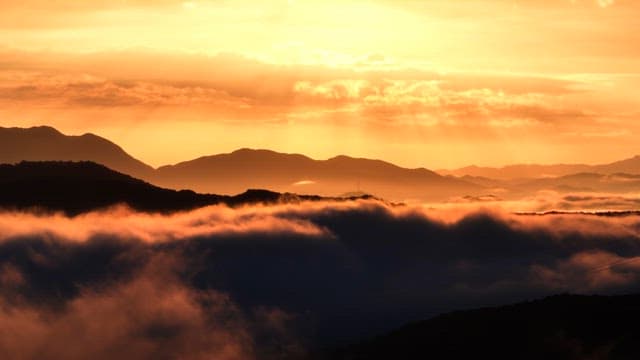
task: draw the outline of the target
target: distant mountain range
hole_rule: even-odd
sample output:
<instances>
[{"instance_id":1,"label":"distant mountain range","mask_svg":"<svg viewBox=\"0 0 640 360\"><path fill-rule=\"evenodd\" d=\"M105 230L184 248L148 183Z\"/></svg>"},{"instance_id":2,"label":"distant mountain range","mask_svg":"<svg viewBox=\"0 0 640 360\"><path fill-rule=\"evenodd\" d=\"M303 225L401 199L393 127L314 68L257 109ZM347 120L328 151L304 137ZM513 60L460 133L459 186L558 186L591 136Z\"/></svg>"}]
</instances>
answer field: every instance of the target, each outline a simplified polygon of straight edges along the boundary
<instances>
[{"instance_id":1,"label":"distant mountain range","mask_svg":"<svg viewBox=\"0 0 640 360\"><path fill-rule=\"evenodd\" d=\"M178 189L191 189L203 193L236 194L252 188L266 188L279 192L289 192L335 196L356 193L371 193L387 199L401 201L411 197L427 200L444 200L452 196L482 192L482 186L451 177L445 177L426 169L405 169L383 161L338 156L328 160L315 160L302 155L279 153L267 150L241 149L228 154L213 155L155 169L132 157L114 143L95 135L67 136L50 127L24 128L0 128L0 163L15 163L22 160L39 161L57 160L66 161L92 161L163 187Z\"/></svg>"},{"instance_id":2,"label":"distant mountain range","mask_svg":"<svg viewBox=\"0 0 640 360\"><path fill-rule=\"evenodd\" d=\"M383 161L339 156L326 160L315 160L305 156L296 154L286 154L265 150L241 149L228 154L213 155L173 165L158 168L153 179L158 184L174 188L178 188L188 185L200 191L210 192L235 193L247 188L262 187L288 192L320 194L325 196L342 194L354 191L362 191L375 194L384 198L394 200L403 200L412 197L431 200L440 200L460 194L475 193L481 191L482 187L456 178L442 176L425 168L413 169L402 168Z\"/></svg>"},{"instance_id":3,"label":"distant mountain range","mask_svg":"<svg viewBox=\"0 0 640 360\"><path fill-rule=\"evenodd\" d=\"M314 359L350 360L403 359L604 359L640 359L640 329L637 325L640 320L640 295L599 296L558 295L540 300L499 307L449 313L425 321L413 323L391 333Z\"/></svg>"},{"instance_id":4,"label":"distant mountain range","mask_svg":"<svg viewBox=\"0 0 640 360\"><path fill-rule=\"evenodd\" d=\"M162 166L156 169L134 158L117 145L97 135L67 136L50 127L42 126L30 128L0 128L0 163L15 163L21 161L91 161L160 186L175 189L191 189L202 193L237 194L251 188L266 188L276 192L285 192L335 196L358 193L369 193L393 201L448 201L456 198L469 199L483 198L503 199L516 198L537 191L547 189L563 192L597 191L604 192L640 191L640 157L602 165L563 164L559 165L515 165L497 168L468 167L456 170L435 172L424 168L410 169L400 167L384 161L350 157L342 155L326 160L315 160L300 154L287 154L266 150L241 149L230 153L207 156L173 165Z\"/></svg>"},{"instance_id":5,"label":"distant mountain range","mask_svg":"<svg viewBox=\"0 0 640 360\"><path fill-rule=\"evenodd\" d=\"M613 174L619 173L634 174L640 174L640 156L636 156L631 158L607 164L596 165L574 164L559 164L549 165L527 164L519 164L502 167L486 167L470 166L452 170L438 170L438 173L445 175L451 175L460 177L465 176L488 178L499 180L508 180L530 178L559 177L578 173Z\"/></svg>"}]
</instances>

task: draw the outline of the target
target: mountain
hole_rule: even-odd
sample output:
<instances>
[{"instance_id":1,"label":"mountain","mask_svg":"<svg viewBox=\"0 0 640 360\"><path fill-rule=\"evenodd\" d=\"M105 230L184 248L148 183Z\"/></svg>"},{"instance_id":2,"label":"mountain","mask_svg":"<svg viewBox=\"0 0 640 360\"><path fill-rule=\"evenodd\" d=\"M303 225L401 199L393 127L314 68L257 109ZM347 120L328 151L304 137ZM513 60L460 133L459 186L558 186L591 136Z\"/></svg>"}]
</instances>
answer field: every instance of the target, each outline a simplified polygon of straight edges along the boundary
<instances>
[{"instance_id":1,"label":"mountain","mask_svg":"<svg viewBox=\"0 0 640 360\"><path fill-rule=\"evenodd\" d=\"M453 170L438 170L438 173L444 175L480 177L501 180L507 180L528 178L554 177L583 172L589 172L592 166L581 164L562 164L548 165L526 164L517 164L498 168L494 167L487 167L469 166Z\"/></svg>"},{"instance_id":2,"label":"mountain","mask_svg":"<svg viewBox=\"0 0 640 360\"><path fill-rule=\"evenodd\" d=\"M594 172L606 174L622 173L633 174L640 174L640 155L632 158L627 159L603 165L594 166L593 169Z\"/></svg>"},{"instance_id":3,"label":"mountain","mask_svg":"<svg viewBox=\"0 0 640 360\"><path fill-rule=\"evenodd\" d=\"M640 320L640 295L597 296L559 295L540 300L507 306L450 313L428 320L411 324L389 334L353 346L347 347L318 359L372 359L585 359L640 359L640 329L637 325Z\"/></svg>"},{"instance_id":4,"label":"mountain","mask_svg":"<svg viewBox=\"0 0 640 360\"><path fill-rule=\"evenodd\" d=\"M554 190L560 192L593 192L616 193L626 193L640 191L640 175L635 175L622 173L618 173L607 175L600 173L592 173L579 173L553 178L532 179L518 182L512 188L529 193L542 190Z\"/></svg>"},{"instance_id":5,"label":"mountain","mask_svg":"<svg viewBox=\"0 0 640 360\"><path fill-rule=\"evenodd\" d=\"M299 154L287 154L266 150L241 149L231 153L208 156L170 166L165 166L158 168L153 178L153 182L163 186L174 188L190 187L201 192L217 192L229 194L236 193L246 188L263 187L282 192L311 193L328 196L363 191L388 199L401 201L413 198L424 200L445 200L450 197L481 192L482 186L451 177L444 177L432 171L423 168L411 169L402 168L385 161L339 156L326 160L315 160Z\"/></svg>"},{"instance_id":6,"label":"mountain","mask_svg":"<svg viewBox=\"0 0 640 360\"><path fill-rule=\"evenodd\" d=\"M162 187L174 189L192 189L199 192L233 195L255 188L266 188L276 192L314 194L331 197L341 194L373 194L391 201L418 202L499 198L507 200L519 199L541 190L552 190L560 192L611 192L616 193L640 191L640 156L604 165L514 165L501 168L468 167L450 172L443 171L444 176L424 168L410 169L400 167L384 161L340 156L325 160L315 160L303 155L282 153L266 150L241 149L230 153L208 156L155 169L132 157L116 144L96 135L68 136L50 127L43 126L30 128L0 128L0 163L16 163L20 161L91 161Z\"/></svg>"},{"instance_id":7,"label":"mountain","mask_svg":"<svg viewBox=\"0 0 640 360\"><path fill-rule=\"evenodd\" d=\"M486 167L470 166L452 170L438 170L438 173L444 175L481 177L502 180L509 180L521 178L533 178L556 177L569 175L579 173L594 173L608 175L619 173L634 174L640 174L640 155L635 157L607 164L596 165L574 164L539 165L535 164L519 164L496 168L497 167Z\"/></svg>"},{"instance_id":8,"label":"mountain","mask_svg":"<svg viewBox=\"0 0 640 360\"><path fill-rule=\"evenodd\" d=\"M450 177L445 177L424 168L414 169L402 168L383 161L339 156L326 160L314 160L304 155L279 153L267 150L241 149L228 154L218 154L155 169L132 157L116 144L96 135L68 136L51 127L41 126L29 128L0 128L0 163L16 163L22 161L89 161L102 164L109 168L161 186L176 189L190 189L206 193L236 194L252 188L266 188L279 192L310 193L328 196L336 196L340 194L371 193L394 201L417 200L445 200L453 196L476 195L482 192L483 186Z\"/></svg>"},{"instance_id":9,"label":"mountain","mask_svg":"<svg viewBox=\"0 0 640 360\"><path fill-rule=\"evenodd\" d=\"M125 204L137 210L159 212L167 212L192 209L213 204L225 204L231 206L258 203L273 203L281 201L316 200L325 199L317 196L298 196L294 194L282 194L265 190L249 190L241 194L233 196L199 194L189 190L176 191L157 187L146 182L112 170L102 165L90 162L21 162L17 164L0 164L0 208L11 210L41 209L47 211L62 211L70 215L103 208L119 204Z\"/></svg>"},{"instance_id":10,"label":"mountain","mask_svg":"<svg viewBox=\"0 0 640 360\"><path fill-rule=\"evenodd\" d=\"M79 136L64 135L52 127L41 126L29 128L6 128L0 127L0 163L16 163L22 161L90 161L102 164L117 171L141 178L147 178L153 173L154 169L129 155L117 145L101 137L91 134L86 134Z\"/></svg>"},{"instance_id":11,"label":"mountain","mask_svg":"<svg viewBox=\"0 0 640 360\"><path fill-rule=\"evenodd\" d=\"M640 175L621 173L606 174L589 172L585 172L555 177L529 178L522 178L507 180L496 180L482 177L478 177L466 175L460 178L468 182L477 184L483 186L487 189L485 195L495 195L506 200L514 200L526 198L541 191L552 191L563 194L580 193L597 193L626 194L637 193L640 189ZM463 197L461 200L473 199L473 197Z\"/></svg>"}]
</instances>

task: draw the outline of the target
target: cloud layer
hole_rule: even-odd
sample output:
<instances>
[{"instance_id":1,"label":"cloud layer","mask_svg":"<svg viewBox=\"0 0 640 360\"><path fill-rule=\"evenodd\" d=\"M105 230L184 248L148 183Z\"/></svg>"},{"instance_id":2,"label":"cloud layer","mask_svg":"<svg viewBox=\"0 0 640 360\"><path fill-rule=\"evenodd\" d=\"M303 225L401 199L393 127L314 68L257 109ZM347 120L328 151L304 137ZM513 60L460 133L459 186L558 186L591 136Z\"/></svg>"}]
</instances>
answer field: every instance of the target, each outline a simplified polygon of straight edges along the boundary
<instances>
[{"instance_id":1,"label":"cloud layer","mask_svg":"<svg viewBox=\"0 0 640 360\"><path fill-rule=\"evenodd\" d=\"M0 316L4 325L0 333L0 353L9 358L34 358L47 351L51 358L83 357L93 352L123 358L157 357L250 359L262 354L301 353L317 344L353 339L450 310L516 301L560 292L605 293L634 291L638 288L640 276L640 221L634 216L611 218L582 215L516 216L493 209L452 209L430 210L408 207L392 207L372 201L338 203L314 203L233 209L213 207L168 216L137 213L122 208L74 217L12 213L0 213Z\"/></svg>"}]
</instances>

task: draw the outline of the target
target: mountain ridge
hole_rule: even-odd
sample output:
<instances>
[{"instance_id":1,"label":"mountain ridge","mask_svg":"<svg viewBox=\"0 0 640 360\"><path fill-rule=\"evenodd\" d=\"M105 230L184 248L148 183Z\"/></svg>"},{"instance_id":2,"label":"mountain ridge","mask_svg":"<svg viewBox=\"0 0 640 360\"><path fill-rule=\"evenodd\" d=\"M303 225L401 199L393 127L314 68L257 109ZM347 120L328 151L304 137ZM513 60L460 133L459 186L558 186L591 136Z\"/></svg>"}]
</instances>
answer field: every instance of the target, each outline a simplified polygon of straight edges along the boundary
<instances>
[{"instance_id":1,"label":"mountain ridge","mask_svg":"<svg viewBox=\"0 0 640 360\"><path fill-rule=\"evenodd\" d=\"M170 165L161 166L156 169L131 156L115 143L91 133L76 136L65 135L48 125L28 128L0 128L0 163L16 163L20 161L92 161L163 187L178 189L191 189L202 193L237 194L250 188L268 188L277 192L312 193L330 197L345 193L364 192L372 193L392 201L403 201L416 193L418 197L445 200L451 196L479 192L482 186L458 179L442 176L425 168L406 169L386 161L340 155L324 160L316 160L301 154L289 154L263 149L242 148L229 153L209 155Z\"/></svg>"},{"instance_id":2,"label":"mountain ridge","mask_svg":"<svg viewBox=\"0 0 640 360\"><path fill-rule=\"evenodd\" d=\"M421 194L425 196L438 196L443 199L461 192L465 193L479 191L481 186L458 179L444 177L430 170L424 168L406 169L385 161L340 155L324 160L315 160L304 155L281 153L269 150L243 148L230 153L212 155L158 168L153 179L156 183L176 189L184 184L190 184L197 190L205 192L215 190L224 193L233 193L245 187L254 187L258 185L279 191L312 193L327 196L360 190L360 185L366 191L391 200L402 200L412 194Z\"/></svg>"},{"instance_id":3,"label":"mountain ridge","mask_svg":"<svg viewBox=\"0 0 640 360\"><path fill-rule=\"evenodd\" d=\"M529 191L538 191L546 187L563 192L572 191L625 191L636 188L639 183L614 181L613 174L640 174L640 156L600 165L572 164L541 165L535 164L518 164L497 168L485 168L472 165L458 170L470 174L456 175L455 171L433 171L424 167L405 168L383 160L341 155L319 160L297 153L285 153L264 149L241 148L231 152L202 156L194 159L154 168L128 154L124 149L107 139L91 133L80 135L66 135L49 125L29 128L0 128L0 163L16 163L20 161L92 161L163 187L175 189L191 189L202 193L237 194L252 188L267 188L279 192L303 193L334 197L338 194L368 192L392 201L408 202L415 201L445 201L466 196L491 195L494 190L513 198ZM601 179L594 177L580 180L569 176L587 173L607 175Z\"/></svg>"},{"instance_id":4,"label":"mountain ridge","mask_svg":"<svg viewBox=\"0 0 640 360\"><path fill-rule=\"evenodd\" d=\"M565 176L576 173L598 173L606 175L617 173L640 174L640 155L636 155L631 157L609 163L592 165L584 164L569 164L565 163L544 165L532 163L524 164L515 164L498 167L485 167L474 165L467 166L451 170L442 169L435 171L440 174L461 177L468 176L489 178L499 180L512 180L520 178L530 178L553 177Z\"/></svg>"},{"instance_id":5,"label":"mountain ridge","mask_svg":"<svg viewBox=\"0 0 640 360\"><path fill-rule=\"evenodd\" d=\"M154 168L128 154L125 150L116 144L100 136L90 133L86 133L82 135L66 135L51 126L35 126L37 127L25 128L12 127L10 128L0 127L0 163L17 163L21 161L91 161L103 164L112 169L138 177L145 178L152 175Z\"/></svg>"},{"instance_id":6,"label":"mountain ridge","mask_svg":"<svg viewBox=\"0 0 640 360\"><path fill-rule=\"evenodd\" d=\"M39 162L22 161L16 164L0 164L0 209L9 210L24 210L41 209L45 211L61 211L69 215L75 215L90 211L103 209L120 204L124 204L136 210L158 212L170 212L188 210L210 205L221 205L233 206L262 203L267 204L282 202L313 201L325 200L334 201L365 199L376 199L369 195L335 198L284 193L260 189L250 189L234 195L201 194L190 190L175 190L158 187L140 179L110 169L103 165L92 162L43 161Z\"/></svg>"}]
</instances>

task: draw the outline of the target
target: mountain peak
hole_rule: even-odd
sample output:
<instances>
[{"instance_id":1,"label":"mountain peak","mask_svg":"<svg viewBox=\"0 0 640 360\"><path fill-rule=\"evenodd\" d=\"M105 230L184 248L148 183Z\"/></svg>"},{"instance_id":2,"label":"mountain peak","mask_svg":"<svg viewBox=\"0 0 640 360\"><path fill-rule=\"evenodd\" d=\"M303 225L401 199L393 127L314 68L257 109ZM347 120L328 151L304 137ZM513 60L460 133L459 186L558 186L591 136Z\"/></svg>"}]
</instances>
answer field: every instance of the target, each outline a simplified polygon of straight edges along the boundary
<instances>
[{"instance_id":1,"label":"mountain peak","mask_svg":"<svg viewBox=\"0 0 640 360\"><path fill-rule=\"evenodd\" d=\"M24 160L31 161L94 161L117 171L140 177L146 177L151 174L153 168L132 157L117 145L110 141L94 134L88 133L80 136L66 135L51 126L37 126L29 128L0 128L0 163L16 163Z\"/></svg>"},{"instance_id":2,"label":"mountain peak","mask_svg":"<svg viewBox=\"0 0 640 360\"><path fill-rule=\"evenodd\" d=\"M29 128L23 129L25 130L35 132L39 132L53 134L57 134L62 135L62 133L56 129L50 126L42 125L40 126L36 126ZM15 128L18 129L22 129L20 128Z\"/></svg>"},{"instance_id":3,"label":"mountain peak","mask_svg":"<svg viewBox=\"0 0 640 360\"><path fill-rule=\"evenodd\" d=\"M90 133L85 133L81 135L81 137L90 138L96 138L105 139L95 134L88 132Z\"/></svg>"},{"instance_id":4,"label":"mountain peak","mask_svg":"<svg viewBox=\"0 0 640 360\"><path fill-rule=\"evenodd\" d=\"M244 147L246 148L242 148L232 151L231 154L251 153L258 152L271 151L269 150L265 150L249 148Z\"/></svg>"},{"instance_id":5,"label":"mountain peak","mask_svg":"<svg viewBox=\"0 0 640 360\"><path fill-rule=\"evenodd\" d=\"M304 155L295 153L284 153L266 149L241 148L225 155L227 155L244 160L259 161L279 161L291 161L306 162L313 161L312 159ZM206 158L217 157L218 155L204 157Z\"/></svg>"},{"instance_id":6,"label":"mountain peak","mask_svg":"<svg viewBox=\"0 0 640 360\"><path fill-rule=\"evenodd\" d=\"M50 126L42 125L40 126L35 126L27 128L15 127L0 127L0 131L6 132L17 133L30 133L36 135L53 135L58 136L63 135L61 132Z\"/></svg>"},{"instance_id":7,"label":"mountain peak","mask_svg":"<svg viewBox=\"0 0 640 360\"><path fill-rule=\"evenodd\" d=\"M230 153L230 154L235 155L285 155L287 154L277 152L272 150L264 149L242 148L240 148Z\"/></svg>"},{"instance_id":8,"label":"mountain peak","mask_svg":"<svg viewBox=\"0 0 640 360\"><path fill-rule=\"evenodd\" d=\"M351 160L358 159L347 155L338 155L326 160L329 161L340 161Z\"/></svg>"}]
</instances>

